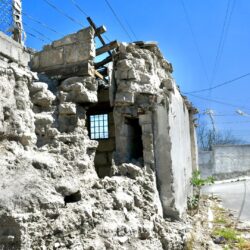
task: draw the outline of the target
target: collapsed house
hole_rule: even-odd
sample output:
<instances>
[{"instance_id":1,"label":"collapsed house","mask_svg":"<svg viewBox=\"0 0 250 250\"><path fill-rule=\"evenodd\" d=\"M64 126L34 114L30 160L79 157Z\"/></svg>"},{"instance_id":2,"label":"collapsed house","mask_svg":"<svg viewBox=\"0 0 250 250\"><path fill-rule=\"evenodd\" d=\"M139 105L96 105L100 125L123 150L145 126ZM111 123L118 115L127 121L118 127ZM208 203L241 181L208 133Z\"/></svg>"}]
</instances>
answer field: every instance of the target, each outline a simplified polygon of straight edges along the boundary
<instances>
[{"instance_id":1,"label":"collapsed house","mask_svg":"<svg viewBox=\"0 0 250 250\"><path fill-rule=\"evenodd\" d=\"M115 237L109 232L98 231L98 224L102 223L102 228L108 227L108 219L115 218L122 224L120 215L109 214L110 209L118 210L128 222L129 214L136 208L141 209L137 219L133 218L133 231L128 238L147 240L147 246L156 245L148 249L179 249L184 240L177 239L171 240L167 233L159 233L156 224L150 220L155 216L181 220L185 217L187 206L187 198L193 194L190 182L192 171L197 169L197 154L196 139L193 116L196 110L180 92L172 77L172 65L165 60L156 44L152 42L119 43L115 41L95 49L95 38L105 32L105 27L98 28L92 26L67 36L48 45L41 51L31 56L18 45L5 36L1 34L1 78L4 85L0 85L3 94L0 98L1 105L0 130L0 145L4 150L1 154L2 173L9 182L17 181L17 187L13 189L7 182L0 183L6 188L2 192L10 192L8 199L0 194L0 204L5 212L0 215L0 221L6 231L0 229L0 245L16 243L17 249L26 249L24 243L30 247L40 243L43 247L53 246L77 249L89 249L83 245L95 247L90 249L113 249L111 244L134 244L129 241L122 242L115 228ZM75 233L79 216L89 216L89 209L97 221L94 226L85 218L80 219L87 231L97 230L98 236L92 238L84 231ZM62 243L50 240L52 231L60 235ZM29 191L23 197L18 191L28 188ZM32 237L36 230L45 230L42 234ZM100 237L111 237L114 242L106 240L100 241ZM78 215L70 219L69 209ZM146 226L140 226L141 220L146 225L145 219L151 223ZM81 245L82 235L89 239ZM33 226L35 221L45 221L39 225ZM161 236L154 236L156 242L151 242L153 233ZM99 202L90 202L97 195ZM71 205L75 207L65 208L63 203ZM8 159L15 159L14 166ZM123 238L129 233L124 229ZM163 219L157 219L166 226ZM66 222L73 218L74 223ZM75 231L69 236L69 230ZM82 246L77 248L75 242ZM74 242L68 243L74 237ZM83 205L89 200L90 204Z\"/></svg>"}]
</instances>

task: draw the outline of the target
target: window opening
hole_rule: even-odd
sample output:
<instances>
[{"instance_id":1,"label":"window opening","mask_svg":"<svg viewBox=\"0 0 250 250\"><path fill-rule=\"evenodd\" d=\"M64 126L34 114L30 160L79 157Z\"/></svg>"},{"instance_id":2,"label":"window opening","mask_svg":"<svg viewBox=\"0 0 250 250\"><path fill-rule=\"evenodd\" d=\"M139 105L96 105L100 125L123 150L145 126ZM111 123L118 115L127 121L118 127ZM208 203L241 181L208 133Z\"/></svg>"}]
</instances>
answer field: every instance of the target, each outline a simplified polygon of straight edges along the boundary
<instances>
[{"instance_id":1,"label":"window opening","mask_svg":"<svg viewBox=\"0 0 250 250\"><path fill-rule=\"evenodd\" d=\"M90 135L91 139L107 139L109 138L108 125L108 114L101 114L97 115L90 115Z\"/></svg>"}]
</instances>

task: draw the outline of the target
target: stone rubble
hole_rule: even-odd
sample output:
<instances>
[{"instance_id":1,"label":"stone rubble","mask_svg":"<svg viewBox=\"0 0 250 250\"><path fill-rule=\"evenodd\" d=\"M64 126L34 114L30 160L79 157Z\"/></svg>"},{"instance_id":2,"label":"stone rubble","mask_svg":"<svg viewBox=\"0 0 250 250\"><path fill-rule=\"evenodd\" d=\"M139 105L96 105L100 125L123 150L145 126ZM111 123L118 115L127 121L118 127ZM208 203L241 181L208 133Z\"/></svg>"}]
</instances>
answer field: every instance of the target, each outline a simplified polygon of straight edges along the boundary
<instances>
[{"instance_id":1,"label":"stone rubble","mask_svg":"<svg viewBox=\"0 0 250 250\"><path fill-rule=\"evenodd\" d=\"M50 83L41 81L44 77L37 78L26 68L8 62L1 57L0 87L1 91L0 102L0 127L1 131L0 138L0 188L0 249L42 249L90 249L183 249L186 227L184 222L169 222L162 218L154 201L157 194L154 171L131 164L124 164L118 167L113 165L113 176L99 179L94 168L94 155L98 143L89 139L87 130L85 126L86 118L86 112L83 103L97 102L97 89L90 78L70 78L58 84L56 91L50 92ZM81 194L78 201L74 201L77 191ZM69 82L73 84L68 86Z\"/></svg>"}]
</instances>

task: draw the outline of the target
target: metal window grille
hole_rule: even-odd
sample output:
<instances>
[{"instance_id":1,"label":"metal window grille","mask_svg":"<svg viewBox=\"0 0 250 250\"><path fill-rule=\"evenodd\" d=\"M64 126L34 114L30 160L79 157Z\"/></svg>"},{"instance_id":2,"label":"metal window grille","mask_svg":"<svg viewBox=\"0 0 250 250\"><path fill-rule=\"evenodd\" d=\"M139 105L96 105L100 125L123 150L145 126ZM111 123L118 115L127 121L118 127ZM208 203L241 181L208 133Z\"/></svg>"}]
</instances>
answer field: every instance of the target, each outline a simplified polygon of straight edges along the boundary
<instances>
[{"instance_id":1,"label":"metal window grille","mask_svg":"<svg viewBox=\"0 0 250 250\"><path fill-rule=\"evenodd\" d=\"M12 0L0 0L0 31L1 31L6 34L10 36L11 35L12 35L14 23L13 16L13 9Z\"/></svg>"},{"instance_id":2,"label":"metal window grille","mask_svg":"<svg viewBox=\"0 0 250 250\"><path fill-rule=\"evenodd\" d=\"M98 115L90 115L90 135L91 139L108 139L109 135L108 128L108 114L102 114Z\"/></svg>"}]
</instances>

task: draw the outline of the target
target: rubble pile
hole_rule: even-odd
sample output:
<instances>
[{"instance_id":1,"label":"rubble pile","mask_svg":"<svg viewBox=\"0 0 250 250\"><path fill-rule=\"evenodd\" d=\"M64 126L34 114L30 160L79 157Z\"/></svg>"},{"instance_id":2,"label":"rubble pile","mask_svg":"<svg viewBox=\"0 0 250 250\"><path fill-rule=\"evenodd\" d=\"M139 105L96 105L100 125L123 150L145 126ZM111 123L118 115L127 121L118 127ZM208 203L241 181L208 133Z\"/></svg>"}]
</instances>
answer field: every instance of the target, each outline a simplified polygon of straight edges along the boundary
<instances>
[{"instance_id":1,"label":"rubble pile","mask_svg":"<svg viewBox=\"0 0 250 250\"><path fill-rule=\"evenodd\" d=\"M86 77L71 77L62 81L52 80L42 75L38 76L27 69L1 56L0 61L0 167L0 249L75 249L158 249L180 249L184 247L186 227L184 222L169 222L162 217L158 207L155 202L158 196L156 185L155 174L151 168L141 168L133 164L125 163L120 166L113 166L113 176L99 179L96 173L94 165L94 157L98 142L89 138L86 126L86 111L85 104L97 102L97 82L94 78Z\"/></svg>"}]
</instances>

